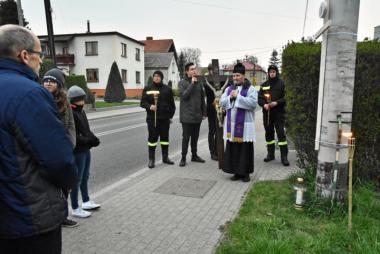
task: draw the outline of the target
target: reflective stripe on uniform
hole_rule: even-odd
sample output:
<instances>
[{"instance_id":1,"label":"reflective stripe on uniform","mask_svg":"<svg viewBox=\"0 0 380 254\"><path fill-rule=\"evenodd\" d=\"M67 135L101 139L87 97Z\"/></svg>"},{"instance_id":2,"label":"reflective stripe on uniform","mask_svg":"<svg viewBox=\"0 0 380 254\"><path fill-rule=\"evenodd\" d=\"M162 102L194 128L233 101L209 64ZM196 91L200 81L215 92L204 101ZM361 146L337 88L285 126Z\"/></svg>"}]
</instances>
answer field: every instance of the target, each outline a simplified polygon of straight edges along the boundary
<instances>
[{"instance_id":1,"label":"reflective stripe on uniform","mask_svg":"<svg viewBox=\"0 0 380 254\"><path fill-rule=\"evenodd\" d=\"M263 85L262 90L266 91L264 90L270 90L270 86L266 86L265 88Z\"/></svg>"},{"instance_id":2,"label":"reflective stripe on uniform","mask_svg":"<svg viewBox=\"0 0 380 254\"><path fill-rule=\"evenodd\" d=\"M287 145L287 141L283 141L285 142L278 142L278 145L281 146Z\"/></svg>"},{"instance_id":3,"label":"reflective stripe on uniform","mask_svg":"<svg viewBox=\"0 0 380 254\"><path fill-rule=\"evenodd\" d=\"M271 140L273 141L267 141L266 144L268 145L275 144L275 140Z\"/></svg>"},{"instance_id":4,"label":"reflective stripe on uniform","mask_svg":"<svg viewBox=\"0 0 380 254\"><path fill-rule=\"evenodd\" d=\"M167 141L160 141L160 144L163 145L169 145L169 142Z\"/></svg>"},{"instance_id":5,"label":"reflective stripe on uniform","mask_svg":"<svg viewBox=\"0 0 380 254\"><path fill-rule=\"evenodd\" d=\"M153 147L157 146L157 141L156 143L152 143L148 142L148 146Z\"/></svg>"}]
</instances>

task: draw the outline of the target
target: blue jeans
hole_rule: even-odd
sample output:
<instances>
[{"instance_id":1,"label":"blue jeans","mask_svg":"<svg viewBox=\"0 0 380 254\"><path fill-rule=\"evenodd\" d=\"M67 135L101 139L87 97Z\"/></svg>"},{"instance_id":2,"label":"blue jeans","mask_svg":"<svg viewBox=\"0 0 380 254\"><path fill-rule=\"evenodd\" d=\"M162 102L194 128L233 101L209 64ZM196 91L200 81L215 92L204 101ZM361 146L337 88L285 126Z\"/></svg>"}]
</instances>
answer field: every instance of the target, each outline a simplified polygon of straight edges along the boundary
<instances>
[{"instance_id":1,"label":"blue jeans","mask_svg":"<svg viewBox=\"0 0 380 254\"><path fill-rule=\"evenodd\" d=\"M86 150L88 151L74 153L78 178L78 184L72 190L70 194L71 202L72 209L76 209L79 207L78 203L78 199L79 189L80 189L82 197L83 202L86 202L90 200L88 192L88 183L90 166L91 158L90 150Z\"/></svg>"}]
</instances>

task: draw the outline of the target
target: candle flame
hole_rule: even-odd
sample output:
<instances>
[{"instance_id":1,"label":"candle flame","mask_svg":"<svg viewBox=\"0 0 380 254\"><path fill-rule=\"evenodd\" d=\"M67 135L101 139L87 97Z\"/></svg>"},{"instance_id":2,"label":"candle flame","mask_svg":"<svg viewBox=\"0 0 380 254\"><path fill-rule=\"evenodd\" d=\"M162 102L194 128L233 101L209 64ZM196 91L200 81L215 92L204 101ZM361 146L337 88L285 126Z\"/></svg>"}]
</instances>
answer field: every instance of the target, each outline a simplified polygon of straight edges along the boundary
<instances>
[{"instance_id":1,"label":"candle flame","mask_svg":"<svg viewBox=\"0 0 380 254\"><path fill-rule=\"evenodd\" d=\"M351 132L343 132L342 134L344 137L351 138L353 137L353 133Z\"/></svg>"}]
</instances>

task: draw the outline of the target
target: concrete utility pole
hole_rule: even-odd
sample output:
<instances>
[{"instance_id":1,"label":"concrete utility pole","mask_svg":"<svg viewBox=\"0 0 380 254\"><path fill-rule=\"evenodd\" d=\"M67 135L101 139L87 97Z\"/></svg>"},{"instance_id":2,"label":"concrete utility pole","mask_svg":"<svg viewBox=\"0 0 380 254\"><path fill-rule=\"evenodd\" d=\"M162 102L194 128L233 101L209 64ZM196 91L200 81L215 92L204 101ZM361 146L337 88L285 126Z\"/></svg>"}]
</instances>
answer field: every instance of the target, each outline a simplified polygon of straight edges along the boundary
<instances>
[{"instance_id":1,"label":"concrete utility pole","mask_svg":"<svg viewBox=\"0 0 380 254\"><path fill-rule=\"evenodd\" d=\"M24 26L23 17L23 11L21 5L21 0L17 0L17 6L18 18L19 24L20 26Z\"/></svg>"},{"instance_id":2,"label":"concrete utility pole","mask_svg":"<svg viewBox=\"0 0 380 254\"><path fill-rule=\"evenodd\" d=\"M44 0L45 10L46 19L48 35L48 41L50 53L50 56L55 66L56 66L56 58L55 49L54 36L52 20L51 13L51 7L50 0Z\"/></svg>"},{"instance_id":3,"label":"concrete utility pole","mask_svg":"<svg viewBox=\"0 0 380 254\"><path fill-rule=\"evenodd\" d=\"M319 150L318 157L316 188L318 193L322 196L336 198L339 202L345 199L347 191L347 171L348 159L347 140L341 136L342 131L351 131L351 126L354 86L356 54L358 20L359 12L360 0L327 0L322 3L320 10L320 17L324 19L324 25L314 38L316 38L323 34L323 40L321 54L321 59L319 93L316 141L316 150ZM341 130L338 129L338 122L341 122Z\"/></svg>"}]
</instances>

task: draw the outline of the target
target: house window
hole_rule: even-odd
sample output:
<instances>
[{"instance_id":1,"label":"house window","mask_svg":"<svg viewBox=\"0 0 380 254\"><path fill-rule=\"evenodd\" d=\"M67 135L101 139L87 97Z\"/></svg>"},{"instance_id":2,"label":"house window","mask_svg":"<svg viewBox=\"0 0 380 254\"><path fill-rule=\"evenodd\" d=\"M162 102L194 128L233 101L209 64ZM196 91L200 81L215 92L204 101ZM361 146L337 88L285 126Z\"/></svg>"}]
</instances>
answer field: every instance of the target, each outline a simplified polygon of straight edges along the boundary
<instances>
[{"instance_id":1,"label":"house window","mask_svg":"<svg viewBox=\"0 0 380 254\"><path fill-rule=\"evenodd\" d=\"M140 61L140 49L136 48L136 60L139 61Z\"/></svg>"},{"instance_id":2,"label":"house window","mask_svg":"<svg viewBox=\"0 0 380 254\"><path fill-rule=\"evenodd\" d=\"M63 55L67 55L68 53L68 47L63 47L62 52Z\"/></svg>"},{"instance_id":3,"label":"house window","mask_svg":"<svg viewBox=\"0 0 380 254\"><path fill-rule=\"evenodd\" d=\"M142 83L141 82L140 72L138 71L136 71L136 83L138 84Z\"/></svg>"},{"instance_id":4,"label":"house window","mask_svg":"<svg viewBox=\"0 0 380 254\"><path fill-rule=\"evenodd\" d=\"M42 49L42 53L43 52L48 56L50 56L50 50L47 44L43 44L41 45Z\"/></svg>"},{"instance_id":5,"label":"house window","mask_svg":"<svg viewBox=\"0 0 380 254\"><path fill-rule=\"evenodd\" d=\"M176 63L172 62L172 74L176 73L175 72L175 64Z\"/></svg>"},{"instance_id":6,"label":"house window","mask_svg":"<svg viewBox=\"0 0 380 254\"><path fill-rule=\"evenodd\" d=\"M122 77L122 81L123 83L127 83L128 82L127 79L127 70L123 69L121 71Z\"/></svg>"},{"instance_id":7,"label":"house window","mask_svg":"<svg viewBox=\"0 0 380 254\"><path fill-rule=\"evenodd\" d=\"M98 42L96 41L94 42L85 42L86 50L86 55L89 56L94 55L98 55Z\"/></svg>"},{"instance_id":8,"label":"house window","mask_svg":"<svg viewBox=\"0 0 380 254\"><path fill-rule=\"evenodd\" d=\"M86 69L87 82L99 82L98 69Z\"/></svg>"},{"instance_id":9,"label":"house window","mask_svg":"<svg viewBox=\"0 0 380 254\"><path fill-rule=\"evenodd\" d=\"M127 57L127 45L125 43L121 43L122 51L121 57L122 56L123 57Z\"/></svg>"}]
</instances>

